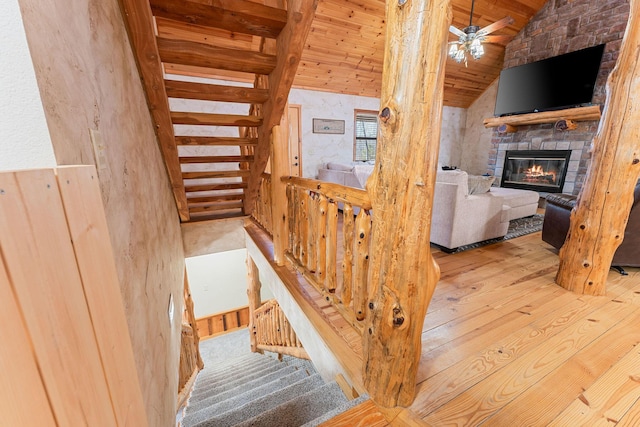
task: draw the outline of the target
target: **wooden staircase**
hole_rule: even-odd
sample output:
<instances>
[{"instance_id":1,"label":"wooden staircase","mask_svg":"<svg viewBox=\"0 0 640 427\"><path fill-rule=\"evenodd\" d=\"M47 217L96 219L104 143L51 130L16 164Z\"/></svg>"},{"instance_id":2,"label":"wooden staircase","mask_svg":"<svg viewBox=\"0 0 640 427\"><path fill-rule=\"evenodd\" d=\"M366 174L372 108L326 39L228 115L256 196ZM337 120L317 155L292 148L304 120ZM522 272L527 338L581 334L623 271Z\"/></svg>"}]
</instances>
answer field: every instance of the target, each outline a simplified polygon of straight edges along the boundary
<instances>
[{"instance_id":1,"label":"wooden staircase","mask_svg":"<svg viewBox=\"0 0 640 427\"><path fill-rule=\"evenodd\" d=\"M260 179L269 158L271 129L279 124L314 15L316 0L283 0L121 0L132 45L138 64L180 217L183 222L244 216L251 213L260 183Z\"/></svg>"}]
</instances>

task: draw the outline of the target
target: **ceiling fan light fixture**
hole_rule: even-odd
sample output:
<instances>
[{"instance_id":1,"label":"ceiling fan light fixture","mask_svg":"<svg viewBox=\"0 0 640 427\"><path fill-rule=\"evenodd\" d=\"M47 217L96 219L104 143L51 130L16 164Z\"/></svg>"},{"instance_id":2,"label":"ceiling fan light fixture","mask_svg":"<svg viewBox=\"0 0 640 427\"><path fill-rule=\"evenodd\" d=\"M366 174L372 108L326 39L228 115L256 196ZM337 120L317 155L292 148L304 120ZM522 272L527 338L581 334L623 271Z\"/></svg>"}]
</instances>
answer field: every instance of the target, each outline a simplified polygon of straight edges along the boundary
<instances>
[{"instance_id":1,"label":"ceiling fan light fixture","mask_svg":"<svg viewBox=\"0 0 640 427\"><path fill-rule=\"evenodd\" d=\"M472 24L474 6L475 0L472 0L469 21L469 25L461 30L451 25L449 31L458 37L458 40L451 43L449 50L449 56L457 62L464 62L467 66L467 53L475 60L480 59L484 53L483 42L496 43L496 40L489 40L488 34L513 23L512 17L506 17L483 28Z\"/></svg>"}]
</instances>

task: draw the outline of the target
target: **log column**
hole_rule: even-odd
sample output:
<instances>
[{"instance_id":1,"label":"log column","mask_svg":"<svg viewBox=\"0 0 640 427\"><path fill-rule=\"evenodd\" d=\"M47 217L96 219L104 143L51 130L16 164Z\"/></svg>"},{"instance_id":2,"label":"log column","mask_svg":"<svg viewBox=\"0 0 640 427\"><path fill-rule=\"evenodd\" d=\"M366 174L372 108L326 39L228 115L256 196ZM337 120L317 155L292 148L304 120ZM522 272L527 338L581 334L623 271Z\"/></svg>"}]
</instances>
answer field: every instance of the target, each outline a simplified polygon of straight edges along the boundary
<instances>
[{"instance_id":1,"label":"log column","mask_svg":"<svg viewBox=\"0 0 640 427\"><path fill-rule=\"evenodd\" d=\"M272 131L271 144L271 170L272 178L271 182L272 200L271 208L272 212L272 228L274 247L274 255L276 263L280 266L284 264L285 258L285 252L288 248L288 239L289 239L287 227L288 221L288 212L287 185L279 178L290 175L288 147L289 135L288 110L286 106L279 125L275 126Z\"/></svg>"},{"instance_id":2,"label":"log column","mask_svg":"<svg viewBox=\"0 0 640 427\"><path fill-rule=\"evenodd\" d=\"M421 351L421 334L425 314L439 276L439 268L433 259L430 249L430 223L439 146L448 26L451 20L450 0L393 0L386 3L386 32L378 148L375 169L366 186L373 205L373 229L369 281L374 297L369 304L364 336L364 381L367 391L375 402L386 407L411 405L415 395L416 377Z\"/></svg>"},{"instance_id":3,"label":"log column","mask_svg":"<svg viewBox=\"0 0 640 427\"><path fill-rule=\"evenodd\" d=\"M560 264L556 279L559 285L576 293L602 295L606 294L606 282L612 260L616 250L622 241L633 198L633 191L640 174L640 105L637 98L640 94L640 0L630 0L631 12L616 67L610 75L607 84L608 95L599 129L593 141L593 154L586 180L571 216L569 233L560 252Z\"/></svg>"}]
</instances>

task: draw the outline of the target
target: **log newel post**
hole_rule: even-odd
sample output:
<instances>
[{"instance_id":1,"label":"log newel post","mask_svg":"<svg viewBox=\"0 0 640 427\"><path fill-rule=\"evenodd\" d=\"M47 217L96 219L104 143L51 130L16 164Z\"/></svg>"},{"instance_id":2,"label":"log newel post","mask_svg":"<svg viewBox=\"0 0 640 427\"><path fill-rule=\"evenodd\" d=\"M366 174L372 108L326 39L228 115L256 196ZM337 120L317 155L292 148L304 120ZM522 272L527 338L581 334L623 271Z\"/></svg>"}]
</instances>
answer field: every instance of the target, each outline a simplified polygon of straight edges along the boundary
<instances>
[{"instance_id":1,"label":"log newel post","mask_svg":"<svg viewBox=\"0 0 640 427\"><path fill-rule=\"evenodd\" d=\"M592 159L584 185L571 215L569 232L560 253L560 266L555 280L560 286L577 293L603 296L606 292L606 282L613 257L622 240L633 199L633 192L640 173L640 109L637 99L640 93L640 5L638 0L631 0L629 20L620 50L618 61L607 82L607 98L598 132L594 138Z\"/></svg>"},{"instance_id":2,"label":"log newel post","mask_svg":"<svg viewBox=\"0 0 640 427\"><path fill-rule=\"evenodd\" d=\"M281 177L290 175L289 154L289 128L287 108L286 106L280 122L272 129L271 144L271 170L272 178L271 182L272 218L272 228L274 247L274 256L276 263L280 266L284 264L285 258L285 253L288 248L288 232L287 228L288 220L288 204L286 183L282 182Z\"/></svg>"},{"instance_id":3,"label":"log newel post","mask_svg":"<svg viewBox=\"0 0 640 427\"><path fill-rule=\"evenodd\" d=\"M369 277L372 298L366 306L367 313L363 339L364 349L363 380L368 393L377 404L388 407L410 405L415 397L416 376L421 353L421 335L425 314L439 276L439 269L432 256L429 243L430 239L431 217L440 136L447 35L451 14L449 0L396 0L387 2L385 52L376 165L367 185L373 208L373 225Z\"/></svg>"},{"instance_id":4,"label":"log newel post","mask_svg":"<svg viewBox=\"0 0 640 427\"><path fill-rule=\"evenodd\" d=\"M257 344L255 317L255 312L262 305L261 296L261 284L259 278L259 270L255 263L249 254L247 254L246 264L247 266L247 291L249 310L249 323L248 327L250 336L250 344L252 352L258 352L263 353L257 348Z\"/></svg>"}]
</instances>

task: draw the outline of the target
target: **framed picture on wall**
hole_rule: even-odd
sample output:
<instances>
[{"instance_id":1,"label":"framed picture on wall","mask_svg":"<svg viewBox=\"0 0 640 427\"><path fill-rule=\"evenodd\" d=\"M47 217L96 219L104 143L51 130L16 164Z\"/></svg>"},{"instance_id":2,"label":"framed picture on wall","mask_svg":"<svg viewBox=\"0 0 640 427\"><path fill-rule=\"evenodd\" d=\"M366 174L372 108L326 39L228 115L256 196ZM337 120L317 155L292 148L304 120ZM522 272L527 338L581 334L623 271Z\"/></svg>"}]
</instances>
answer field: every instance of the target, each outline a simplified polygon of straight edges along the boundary
<instances>
[{"instance_id":1,"label":"framed picture on wall","mask_svg":"<svg viewBox=\"0 0 640 427\"><path fill-rule=\"evenodd\" d=\"M313 133L326 134L345 134L345 120L322 119L314 118L313 121Z\"/></svg>"}]
</instances>

